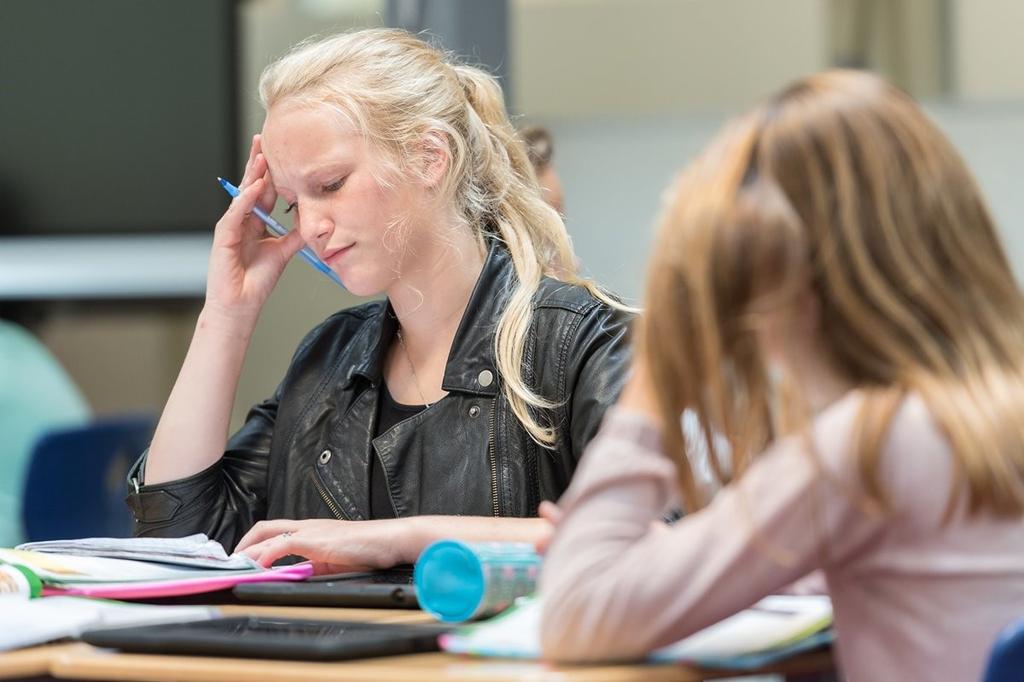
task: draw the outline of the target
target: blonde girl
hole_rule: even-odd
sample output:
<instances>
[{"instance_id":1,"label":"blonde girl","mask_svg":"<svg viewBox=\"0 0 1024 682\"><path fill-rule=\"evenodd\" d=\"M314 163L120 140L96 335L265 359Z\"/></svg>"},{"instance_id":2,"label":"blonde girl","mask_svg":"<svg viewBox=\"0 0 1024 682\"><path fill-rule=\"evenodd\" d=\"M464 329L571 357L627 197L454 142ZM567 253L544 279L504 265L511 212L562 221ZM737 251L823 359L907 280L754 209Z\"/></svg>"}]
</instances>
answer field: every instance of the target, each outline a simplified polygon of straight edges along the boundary
<instances>
[{"instance_id":1,"label":"blonde girl","mask_svg":"<svg viewBox=\"0 0 1024 682\"><path fill-rule=\"evenodd\" d=\"M152 443L133 475L137 488L129 497L141 535L184 535L200 531L267 564L287 554L310 558L320 572L384 567L413 561L424 545L437 538L535 540L547 524L536 516L537 504L564 492L583 448L622 385L628 315L580 274L560 215L544 203L523 144L508 121L497 81L401 30L375 29L342 34L300 45L264 71L259 88L267 113L262 133L254 137L241 192L216 227L205 303L189 352ZM274 395L253 408L240 432L227 439L228 416L247 345L261 308L287 261L305 243L358 295L384 294L385 299L338 312L307 335ZM271 209L280 196L296 227L283 239L268 238L251 208Z\"/></svg>"}]
</instances>

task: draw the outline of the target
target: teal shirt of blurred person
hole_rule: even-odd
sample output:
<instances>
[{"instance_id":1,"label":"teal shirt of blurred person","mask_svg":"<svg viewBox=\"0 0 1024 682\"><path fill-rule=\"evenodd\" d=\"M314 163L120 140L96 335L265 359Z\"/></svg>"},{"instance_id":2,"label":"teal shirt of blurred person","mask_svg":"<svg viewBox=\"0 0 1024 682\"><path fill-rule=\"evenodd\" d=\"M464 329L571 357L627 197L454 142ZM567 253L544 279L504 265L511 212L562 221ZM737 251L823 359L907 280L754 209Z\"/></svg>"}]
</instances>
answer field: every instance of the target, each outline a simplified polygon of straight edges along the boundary
<instances>
[{"instance_id":1,"label":"teal shirt of blurred person","mask_svg":"<svg viewBox=\"0 0 1024 682\"><path fill-rule=\"evenodd\" d=\"M51 429L83 423L89 419L89 409L80 392L51 353L25 329L0 319L0 442L0 547L11 547L23 541L21 509L24 484L32 451L37 441Z\"/></svg>"}]
</instances>

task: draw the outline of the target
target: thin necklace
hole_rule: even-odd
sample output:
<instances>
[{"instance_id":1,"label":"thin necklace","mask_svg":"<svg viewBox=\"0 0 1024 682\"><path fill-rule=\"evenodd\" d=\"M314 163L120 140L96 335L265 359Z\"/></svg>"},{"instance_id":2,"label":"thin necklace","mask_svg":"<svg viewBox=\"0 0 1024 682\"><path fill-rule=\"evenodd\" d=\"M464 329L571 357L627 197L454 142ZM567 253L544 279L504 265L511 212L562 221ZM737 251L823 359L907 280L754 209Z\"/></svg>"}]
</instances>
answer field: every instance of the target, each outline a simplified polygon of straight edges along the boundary
<instances>
[{"instance_id":1,"label":"thin necklace","mask_svg":"<svg viewBox=\"0 0 1024 682\"><path fill-rule=\"evenodd\" d=\"M401 329L397 329L396 334L400 343L402 350L411 371L415 386L426 408L430 407L432 403L427 401L421 389L419 380L414 366L404 340Z\"/></svg>"}]
</instances>

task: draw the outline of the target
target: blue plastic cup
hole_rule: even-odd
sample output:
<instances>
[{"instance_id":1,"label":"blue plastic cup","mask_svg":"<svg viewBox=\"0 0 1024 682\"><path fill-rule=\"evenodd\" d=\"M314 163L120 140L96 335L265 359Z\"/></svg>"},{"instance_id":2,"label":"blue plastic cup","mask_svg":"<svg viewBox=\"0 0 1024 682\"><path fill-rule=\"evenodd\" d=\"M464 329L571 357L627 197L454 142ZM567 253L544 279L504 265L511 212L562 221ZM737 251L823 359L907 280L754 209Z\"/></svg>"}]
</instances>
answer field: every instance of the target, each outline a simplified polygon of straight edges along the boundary
<instances>
[{"instance_id":1,"label":"blue plastic cup","mask_svg":"<svg viewBox=\"0 0 1024 682\"><path fill-rule=\"evenodd\" d=\"M441 540L430 545L421 554L415 565L414 578L418 601L422 608L439 620L447 622L461 622L499 613L509 607L519 597L534 593L542 559L531 544L494 542L482 543L469 543L453 540Z\"/></svg>"}]
</instances>

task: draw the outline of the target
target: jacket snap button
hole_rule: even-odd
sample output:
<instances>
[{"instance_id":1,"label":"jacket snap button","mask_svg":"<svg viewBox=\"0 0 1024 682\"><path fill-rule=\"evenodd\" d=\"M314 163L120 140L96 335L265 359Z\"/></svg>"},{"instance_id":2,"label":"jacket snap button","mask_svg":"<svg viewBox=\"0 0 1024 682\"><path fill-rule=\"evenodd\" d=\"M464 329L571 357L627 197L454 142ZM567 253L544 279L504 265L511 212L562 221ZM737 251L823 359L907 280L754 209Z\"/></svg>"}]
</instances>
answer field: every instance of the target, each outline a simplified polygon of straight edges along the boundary
<instances>
[{"instance_id":1,"label":"jacket snap button","mask_svg":"<svg viewBox=\"0 0 1024 682\"><path fill-rule=\"evenodd\" d=\"M475 418L480 414L480 409L478 405L474 405L470 407L468 412L469 416Z\"/></svg>"},{"instance_id":2,"label":"jacket snap button","mask_svg":"<svg viewBox=\"0 0 1024 682\"><path fill-rule=\"evenodd\" d=\"M331 458L332 454L330 450L324 450L319 457L319 462L322 464L326 464Z\"/></svg>"},{"instance_id":3,"label":"jacket snap button","mask_svg":"<svg viewBox=\"0 0 1024 682\"><path fill-rule=\"evenodd\" d=\"M493 373L489 370L484 369L480 372L477 380L480 386L485 387L490 386L492 383L494 378Z\"/></svg>"}]
</instances>

